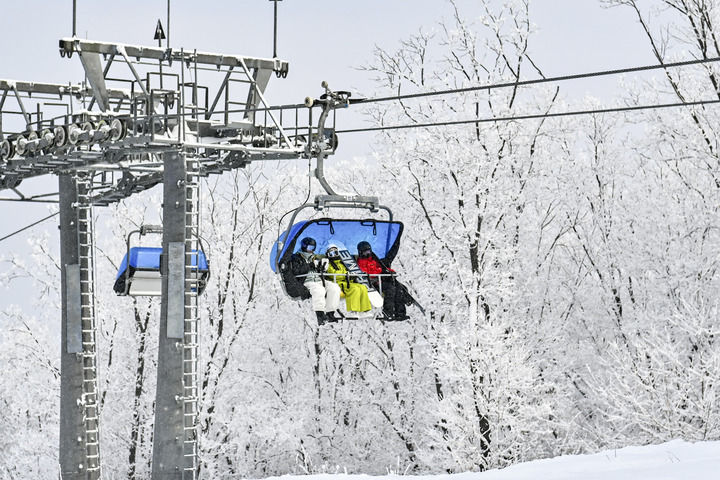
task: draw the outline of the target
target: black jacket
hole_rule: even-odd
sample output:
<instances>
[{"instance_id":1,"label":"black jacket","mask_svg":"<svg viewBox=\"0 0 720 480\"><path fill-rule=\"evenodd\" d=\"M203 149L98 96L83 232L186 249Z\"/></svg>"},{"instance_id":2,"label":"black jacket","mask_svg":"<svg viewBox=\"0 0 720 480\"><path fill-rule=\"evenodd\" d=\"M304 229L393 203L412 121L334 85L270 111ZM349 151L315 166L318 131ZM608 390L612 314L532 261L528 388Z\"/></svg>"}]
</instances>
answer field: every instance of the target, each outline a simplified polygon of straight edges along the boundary
<instances>
[{"instance_id":1,"label":"black jacket","mask_svg":"<svg viewBox=\"0 0 720 480\"><path fill-rule=\"evenodd\" d=\"M293 298L300 298L305 299L310 298L310 292L304 285L305 277L297 277L301 275L305 275L311 271L315 270L314 264L306 261L299 252L293 254L286 263L282 263L280 266L287 294Z\"/></svg>"}]
</instances>

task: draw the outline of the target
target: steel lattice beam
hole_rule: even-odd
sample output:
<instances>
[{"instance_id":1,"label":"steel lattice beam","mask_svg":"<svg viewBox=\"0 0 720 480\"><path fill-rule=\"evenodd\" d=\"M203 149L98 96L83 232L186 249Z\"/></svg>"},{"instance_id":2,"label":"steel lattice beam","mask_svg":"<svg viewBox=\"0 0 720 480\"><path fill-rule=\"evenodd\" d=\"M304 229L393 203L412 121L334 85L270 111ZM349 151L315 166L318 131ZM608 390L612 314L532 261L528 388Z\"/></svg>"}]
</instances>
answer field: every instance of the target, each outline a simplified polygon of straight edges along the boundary
<instances>
[{"instance_id":1,"label":"steel lattice beam","mask_svg":"<svg viewBox=\"0 0 720 480\"><path fill-rule=\"evenodd\" d=\"M287 74L289 67L289 63L283 60L241 56L173 49L171 48L166 49L158 47L141 46L85 40L74 38L64 38L59 41L61 56L70 55L74 53L87 52L109 55L120 54L122 50L130 57L138 59L164 60L169 62L180 61L218 67L238 67L244 63L247 67L263 69Z\"/></svg>"},{"instance_id":2,"label":"steel lattice beam","mask_svg":"<svg viewBox=\"0 0 720 480\"><path fill-rule=\"evenodd\" d=\"M71 95L77 97L93 97L93 93L92 89L82 85L31 82L27 81L19 81L7 79L0 79L0 91L14 91L31 94L36 94L57 95L61 97L65 95ZM109 98L120 99L129 99L131 94L130 89L108 89Z\"/></svg>"},{"instance_id":3,"label":"steel lattice beam","mask_svg":"<svg viewBox=\"0 0 720 480\"><path fill-rule=\"evenodd\" d=\"M148 188L158 182L144 169L142 162L126 162L131 156L156 155L179 149L191 151L200 161L202 175L218 174L254 161L308 158L317 152L319 140L310 115L304 125L298 124L300 106L294 105L270 108L263 95L272 71L283 77L288 72L288 63L282 60L140 46L67 38L59 41L61 55L68 57L78 53L94 90L85 84L61 84L8 80L0 80L0 190L16 188L26 179L42 175L78 171L115 171L132 173L132 178L141 179L130 189L127 184L103 184L104 191L94 198L98 205L104 205ZM198 92L210 90L195 81L189 84L181 80L186 69L197 69L198 65L215 66L224 79L213 95L212 107L207 99L203 109L198 106ZM150 77L159 74L178 78L177 90L151 89ZM10 132L3 128L3 115L23 115L25 129ZM148 69L148 60L158 60L162 63L180 65L180 73ZM108 76L112 64L125 64L131 69L121 78ZM65 107L65 115L50 117L44 113L45 106ZM228 92L231 76L246 89L232 88L233 99ZM129 83L133 88L108 88L109 81ZM15 101L19 107L13 111L7 106ZM224 96L224 109L216 110ZM289 125L281 125L283 118L291 120ZM74 108L73 101L82 103ZM106 62L103 69L101 55Z\"/></svg>"}]
</instances>

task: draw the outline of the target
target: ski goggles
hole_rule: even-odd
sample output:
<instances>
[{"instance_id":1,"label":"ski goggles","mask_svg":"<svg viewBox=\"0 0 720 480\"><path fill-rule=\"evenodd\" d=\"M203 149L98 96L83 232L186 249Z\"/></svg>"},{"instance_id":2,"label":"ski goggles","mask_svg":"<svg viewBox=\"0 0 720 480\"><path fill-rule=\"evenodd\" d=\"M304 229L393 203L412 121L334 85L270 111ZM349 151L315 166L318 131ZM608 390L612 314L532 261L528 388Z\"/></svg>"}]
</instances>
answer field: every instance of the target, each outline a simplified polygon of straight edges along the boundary
<instances>
[{"instance_id":1,"label":"ski goggles","mask_svg":"<svg viewBox=\"0 0 720 480\"><path fill-rule=\"evenodd\" d=\"M313 252L315 249L315 245L310 244L305 246L305 251L309 252Z\"/></svg>"},{"instance_id":2,"label":"ski goggles","mask_svg":"<svg viewBox=\"0 0 720 480\"><path fill-rule=\"evenodd\" d=\"M338 257L339 257L339 252L337 248L332 248L327 251L327 257L333 258Z\"/></svg>"},{"instance_id":3,"label":"ski goggles","mask_svg":"<svg viewBox=\"0 0 720 480\"><path fill-rule=\"evenodd\" d=\"M368 257L371 255L372 251L371 249L368 249L361 251L360 254L361 257Z\"/></svg>"}]
</instances>

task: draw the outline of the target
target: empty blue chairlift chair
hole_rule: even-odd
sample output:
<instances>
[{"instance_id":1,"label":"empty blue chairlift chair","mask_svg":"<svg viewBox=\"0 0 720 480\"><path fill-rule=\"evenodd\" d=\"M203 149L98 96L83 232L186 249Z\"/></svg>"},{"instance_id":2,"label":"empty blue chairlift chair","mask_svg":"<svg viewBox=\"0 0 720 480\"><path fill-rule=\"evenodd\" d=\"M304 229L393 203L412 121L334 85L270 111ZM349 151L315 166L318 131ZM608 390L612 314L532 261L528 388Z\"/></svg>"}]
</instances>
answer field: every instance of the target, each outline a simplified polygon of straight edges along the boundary
<instances>
[{"instance_id":1,"label":"empty blue chairlift chair","mask_svg":"<svg viewBox=\"0 0 720 480\"><path fill-rule=\"evenodd\" d=\"M114 286L114 291L121 296L161 296L162 280L160 270L162 247L130 247L130 239L133 234L138 233L142 236L151 233L162 233L162 228L158 226L146 225L130 233L127 240L127 251L119 267ZM204 251L200 249L191 255L191 265L198 268L198 295L204 291L209 275L209 266Z\"/></svg>"}]
</instances>

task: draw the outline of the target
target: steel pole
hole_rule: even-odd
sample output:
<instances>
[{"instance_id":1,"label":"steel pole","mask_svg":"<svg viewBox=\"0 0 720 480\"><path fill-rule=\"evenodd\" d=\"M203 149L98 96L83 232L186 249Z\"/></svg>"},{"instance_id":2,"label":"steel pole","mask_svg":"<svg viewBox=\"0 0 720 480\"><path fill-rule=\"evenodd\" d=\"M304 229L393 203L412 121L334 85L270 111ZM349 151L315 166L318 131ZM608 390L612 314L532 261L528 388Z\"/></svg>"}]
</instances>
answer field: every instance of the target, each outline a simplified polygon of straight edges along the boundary
<instances>
[{"instance_id":1,"label":"steel pole","mask_svg":"<svg viewBox=\"0 0 720 480\"><path fill-rule=\"evenodd\" d=\"M72 31L72 36L76 38L76 24L77 4L77 0L73 0L73 10Z\"/></svg>"},{"instance_id":2,"label":"steel pole","mask_svg":"<svg viewBox=\"0 0 720 480\"><path fill-rule=\"evenodd\" d=\"M59 453L60 471L62 480L86 480L85 464L85 428L83 418L83 410L80 404L83 394L82 334L81 329L81 293L78 236L78 217L74 204L77 198L77 185L74 178L68 174L61 174L59 178L60 235L61 271L61 312L62 318L61 341L60 422Z\"/></svg>"},{"instance_id":3,"label":"steel pole","mask_svg":"<svg viewBox=\"0 0 720 480\"><path fill-rule=\"evenodd\" d=\"M166 48L170 48L170 0L167 0L167 25L166 44Z\"/></svg>"},{"instance_id":4,"label":"steel pole","mask_svg":"<svg viewBox=\"0 0 720 480\"><path fill-rule=\"evenodd\" d=\"M157 382L153 447L152 480L182 479L184 463L183 450L184 421L182 400L183 392L183 332L185 313L184 300L185 232L186 208L184 183L186 167L183 154L176 152L163 153L164 170L163 217L163 254L161 264L162 286L162 296L158 354Z\"/></svg>"},{"instance_id":5,"label":"steel pole","mask_svg":"<svg viewBox=\"0 0 720 480\"><path fill-rule=\"evenodd\" d=\"M274 5L274 24L273 47L273 58L277 58L277 22L278 6L278 2L279 1L275 0L273 1Z\"/></svg>"}]
</instances>

